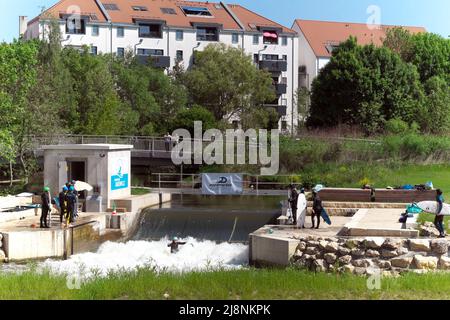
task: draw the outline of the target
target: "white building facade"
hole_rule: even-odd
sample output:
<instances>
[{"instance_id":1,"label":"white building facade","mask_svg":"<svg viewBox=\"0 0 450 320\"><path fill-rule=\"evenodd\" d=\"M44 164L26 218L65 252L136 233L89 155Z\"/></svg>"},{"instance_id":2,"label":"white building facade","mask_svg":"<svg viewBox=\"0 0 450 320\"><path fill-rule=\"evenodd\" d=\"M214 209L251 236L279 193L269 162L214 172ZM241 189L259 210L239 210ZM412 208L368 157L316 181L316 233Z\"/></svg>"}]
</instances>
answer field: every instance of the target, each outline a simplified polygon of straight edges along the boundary
<instances>
[{"instance_id":1,"label":"white building facade","mask_svg":"<svg viewBox=\"0 0 450 320\"><path fill-rule=\"evenodd\" d=\"M295 95L298 88L298 60L299 53L298 38L296 32L258 15L238 5L228 5L224 3L196 2L168 0L136 0L131 3L127 0L62 0L42 14L29 22L26 30L21 31L25 39L45 39L51 19L56 18L61 28L63 46L81 47L86 46L90 48L92 54L114 54L122 57L128 50L144 59L150 56L153 66L170 70L180 60L186 69L192 66L195 51L202 51L208 44L221 43L243 49L245 53L251 56L258 67L268 70L272 75L274 86L277 93L277 99L267 103L267 107L275 108L280 116L279 129L287 133L295 131L299 119L295 105Z\"/></svg>"}]
</instances>

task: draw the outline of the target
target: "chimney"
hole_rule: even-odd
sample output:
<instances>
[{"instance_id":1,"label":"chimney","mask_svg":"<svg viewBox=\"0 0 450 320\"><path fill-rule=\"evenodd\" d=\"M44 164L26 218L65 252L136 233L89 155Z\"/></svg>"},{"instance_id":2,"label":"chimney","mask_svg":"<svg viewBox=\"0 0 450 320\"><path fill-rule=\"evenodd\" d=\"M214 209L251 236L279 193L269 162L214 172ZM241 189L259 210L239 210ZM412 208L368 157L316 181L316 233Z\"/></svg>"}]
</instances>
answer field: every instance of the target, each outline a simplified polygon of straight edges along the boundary
<instances>
[{"instance_id":1,"label":"chimney","mask_svg":"<svg viewBox=\"0 0 450 320\"><path fill-rule=\"evenodd\" d=\"M19 16L19 36L22 37L23 37L26 31L28 26L27 25L28 21L27 16Z\"/></svg>"}]
</instances>

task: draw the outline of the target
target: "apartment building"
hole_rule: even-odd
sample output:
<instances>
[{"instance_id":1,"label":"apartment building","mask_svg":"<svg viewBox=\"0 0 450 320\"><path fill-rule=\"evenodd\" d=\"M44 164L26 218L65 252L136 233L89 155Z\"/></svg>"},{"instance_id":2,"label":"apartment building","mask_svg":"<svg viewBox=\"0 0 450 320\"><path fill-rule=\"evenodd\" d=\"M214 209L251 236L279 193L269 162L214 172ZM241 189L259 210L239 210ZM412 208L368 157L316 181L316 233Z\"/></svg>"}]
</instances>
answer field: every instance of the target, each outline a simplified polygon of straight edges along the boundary
<instances>
[{"instance_id":1,"label":"apartment building","mask_svg":"<svg viewBox=\"0 0 450 320\"><path fill-rule=\"evenodd\" d=\"M212 43L222 43L243 49L246 54L250 55L257 66L270 71L278 99L267 103L266 107L275 108L280 116L279 129L288 132L295 130L298 115L295 106L294 98L298 85L298 37L296 32L257 14L239 5L220 3L171 0L62 0L26 24L25 17L21 18L22 34L25 39L45 39L51 19L58 19L63 37L61 45L76 47L88 46L92 54L107 53L123 56L128 49L140 58L151 62L156 67L168 69L173 67L177 61L182 61L186 69L192 66L195 51L200 51Z\"/></svg>"},{"instance_id":2,"label":"apartment building","mask_svg":"<svg viewBox=\"0 0 450 320\"><path fill-rule=\"evenodd\" d=\"M351 36L356 37L359 45L375 44L373 45L381 46L386 36L387 31L395 26L382 25L377 28L370 27L366 24L362 23L348 23L323 21L305 20L297 19L294 23L292 28L298 33L299 41L299 54L298 58L299 72L299 87L311 89L312 82L317 76L322 68L330 61L333 51L340 43L345 41ZM401 26L412 33L426 32L425 28L419 27Z\"/></svg>"}]
</instances>

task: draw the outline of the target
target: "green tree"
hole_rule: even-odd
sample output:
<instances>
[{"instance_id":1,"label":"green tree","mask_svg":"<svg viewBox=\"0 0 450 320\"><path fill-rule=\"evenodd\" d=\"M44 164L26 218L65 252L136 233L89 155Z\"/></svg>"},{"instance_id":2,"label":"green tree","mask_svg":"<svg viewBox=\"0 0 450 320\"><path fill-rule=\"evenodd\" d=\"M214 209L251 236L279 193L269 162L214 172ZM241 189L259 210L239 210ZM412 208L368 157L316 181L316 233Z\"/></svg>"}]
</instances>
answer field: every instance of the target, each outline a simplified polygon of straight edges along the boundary
<instances>
[{"instance_id":1,"label":"green tree","mask_svg":"<svg viewBox=\"0 0 450 320\"><path fill-rule=\"evenodd\" d=\"M423 110L423 114L420 118L421 120L420 125L423 130L433 133L440 133L447 132L450 124L450 88L447 81L441 77L435 76L427 81L424 86L426 97Z\"/></svg>"},{"instance_id":2,"label":"green tree","mask_svg":"<svg viewBox=\"0 0 450 320\"><path fill-rule=\"evenodd\" d=\"M387 30L386 37L383 42L383 45L401 56L404 61L411 61L414 51L414 44L412 38L412 34L407 30L401 27L395 27Z\"/></svg>"},{"instance_id":3,"label":"green tree","mask_svg":"<svg viewBox=\"0 0 450 320\"><path fill-rule=\"evenodd\" d=\"M190 108L184 108L179 111L171 123L170 130L168 131L172 132L177 129L185 129L189 131L194 136L194 121L201 121L203 130L212 129L218 127L213 114L207 109L197 105L195 105Z\"/></svg>"},{"instance_id":4,"label":"green tree","mask_svg":"<svg viewBox=\"0 0 450 320\"><path fill-rule=\"evenodd\" d=\"M245 55L243 51L239 49L220 44L220 45L208 45L203 52L197 52L194 66L184 74L183 81L194 103L204 106L213 113L217 121L229 120L234 116L248 115L249 113L256 112L262 108L263 102L272 101L276 98L275 91L272 85L271 75L266 71L260 70L255 67L250 56Z\"/></svg>"}]
</instances>

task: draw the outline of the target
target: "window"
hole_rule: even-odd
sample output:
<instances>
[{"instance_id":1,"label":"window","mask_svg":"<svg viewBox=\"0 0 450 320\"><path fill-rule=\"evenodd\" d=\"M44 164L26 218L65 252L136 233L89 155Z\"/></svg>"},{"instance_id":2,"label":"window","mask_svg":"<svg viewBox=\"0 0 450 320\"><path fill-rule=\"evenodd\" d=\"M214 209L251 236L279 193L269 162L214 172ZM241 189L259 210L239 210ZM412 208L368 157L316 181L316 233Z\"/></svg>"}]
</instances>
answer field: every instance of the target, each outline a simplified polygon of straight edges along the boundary
<instances>
[{"instance_id":1,"label":"window","mask_svg":"<svg viewBox=\"0 0 450 320\"><path fill-rule=\"evenodd\" d=\"M280 60L279 59L278 55L264 54L263 56L263 60L276 61Z\"/></svg>"},{"instance_id":2,"label":"window","mask_svg":"<svg viewBox=\"0 0 450 320\"><path fill-rule=\"evenodd\" d=\"M117 5L118 4L112 3L104 3L103 5L106 10L113 11L118 11L119 9Z\"/></svg>"},{"instance_id":3,"label":"window","mask_svg":"<svg viewBox=\"0 0 450 320\"><path fill-rule=\"evenodd\" d=\"M184 37L184 33L183 30L176 30L176 40L179 41L183 41Z\"/></svg>"},{"instance_id":4,"label":"window","mask_svg":"<svg viewBox=\"0 0 450 320\"><path fill-rule=\"evenodd\" d=\"M286 120L282 120L281 123L281 128L283 131L287 130L287 122Z\"/></svg>"},{"instance_id":5,"label":"window","mask_svg":"<svg viewBox=\"0 0 450 320\"><path fill-rule=\"evenodd\" d=\"M164 55L164 51L159 49L138 49L138 53L136 54L143 56L162 56Z\"/></svg>"},{"instance_id":6,"label":"window","mask_svg":"<svg viewBox=\"0 0 450 320\"><path fill-rule=\"evenodd\" d=\"M282 60L285 61L287 61L287 55L283 55L283 56Z\"/></svg>"},{"instance_id":7,"label":"window","mask_svg":"<svg viewBox=\"0 0 450 320\"><path fill-rule=\"evenodd\" d=\"M132 6L132 9L135 11L148 11L148 8L145 6Z\"/></svg>"},{"instance_id":8,"label":"window","mask_svg":"<svg viewBox=\"0 0 450 320\"><path fill-rule=\"evenodd\" d=\"M254 45L258 45L259 43L259 36L260 35L257 34L253 35L253 43Z\"/></svg>"},{"instance_id":9,"label":"window","mask_svg":"<svg viewBox=\"0 0 450 320\"><path fill-rule=\"evenodd\" d=\"M98 36L99 34L99 26L97 25L93 25L92 28L92 36Z\"/></svg>"},{"instance_id":10,"label":"window","mask_svg":"<svg viewBox=\"0 0 450 320\"><path fill-rule=\"evenodd\" d=\"M160 24L140 24L139 27L139 37L152 38L162 38L162 29Z\"/></svg>"},{"instance_id":11,"label":"window","mask_svg":"<svg viewBox=\"0 0 450 320\"><path fill-rule=\"evenodd\" d=\"M328 53L332 54L333 52L334 51L340 46L336 44L328 44L325 46L328 52Z\"/></svg>"},{"instance_id":12,"label":"window","mask_svg":"<svg viewBox=\"0 0 450 320\"><path fill-rule=\"evenodd\" d=\"M177 14L175 10L176 9L170 8L161 8L161 10L163 14L175 15Z\"/></svg>"},{"instance_id":13,"label":"window","mask_svg":"<svg viewBox=\"0 0 450 320\"><path fill-rule=\"evenodd\" d=\"M259 62L259 54L254 54L253 58L254 62L254 63L258 64Z\"/></svg>"},{"instance_id":14,"label":"window","mask_svg":"<svg viewBox=\"0 0 450 320\"><path fill-rule=\"evenodd\" d=\"M232 34L232 42L233 44L237 44L239 41L239 34Z\"/></svg>"},{"instance_id":15,"label":"window","mask_svg":"<svg viewBox=\"0 0 450 320\"><path fill-rule=\"evenodd\" d=\"M278 44L278 37L279 39L277 32L273 31L264 31L263 34L263 43L266 44Z\"/></svg>"},{"instance_id":16,"label":"window","mask_svg":"<svg viewBox=\"0 0 450 320\"><path fill-rule=\"evenodd\" d=\"M197 27L197 40L200 41L219 41L218 30L217 28L211 27Z\"/></svg>"},{"instance_id":17,"label":"window","mask_svg":"<svg viewBox=\"0 0 450 320\"><path fill-rule=\"evenodd\" d=\"M176 61L178 61L179 62L184 60L183 53L183 51L181 50L177 50L176 53Z\"/></svg>"},{"instance_id":18,"label":"window","mask_svg":"<svg viewBox=\"0 0 450 320\"><path fill-rule=\"evenodd\" d=\"M66 20L66 33L69 34L86 34L85 24L85 20L78 18L70 18Z\"/></svg>"},{"instance_id":19,"label":"window","mask_svg":"<svg viewBox=\"0 0 450 320\"><path fill-rule=\"evenodd\" d=\"M124 27L117 27L117 37L124 37Z\"/></svg>"},{"instance_id":20,"label":"window","mask_svg":"<svg viewBox=\"0 0 450 320\"><path fill-rule=\"evenodd\" d=\"M183 6L181 8L186 15L202 16L211 17L212 15L206 7L191 7Z\"/></svg>"},{"instance_id":21,"label":"window","mask_svg":"<svg viewBox=\"0 0 450 320\"><path fill-rule=\"evenodd\" d=\"M95 46L91 46L91 54L93 55L97 55L97 47Z\"/></svg>"},{"instance_id":22,"label":"window","mask_svg":"<svg viewBox=\"0 0 450 320\"><path fill-rule=\"evenodd\" d=\"M123 58L125 55L125 49L123 48L117 48L117 56L121 58Z\"/></svg>"},{"instance_id":23,"label":"window","mask_svg":"<svg viewBox=\"0 0 450 320\"><path fill-rule=\"evenodd\" d=\"M287 46L288 42L288 40L286 36L283 36L282 39L282 44L283 46Z\"/></svg>"}]
</instances>

